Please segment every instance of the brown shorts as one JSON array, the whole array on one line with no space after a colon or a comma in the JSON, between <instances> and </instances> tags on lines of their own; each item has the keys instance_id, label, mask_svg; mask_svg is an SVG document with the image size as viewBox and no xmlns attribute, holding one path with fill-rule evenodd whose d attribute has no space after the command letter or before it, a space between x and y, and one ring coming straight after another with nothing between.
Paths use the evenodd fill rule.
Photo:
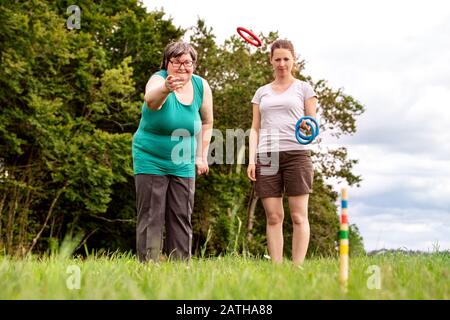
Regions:
<instances>
[{"instance_id":1,"label":"brown shorts","mask_svg":"<svg viewBox=\"0 0 450 320\"><path fill-rule=\"evenodd\" d=\"M256 195L261 198L272 197L282 197L284 192L288 196L296 196L312 193L312 187L314 170L311 158L311 152L308 150L293 150L291 151L283 151L276 153L257 153L256 176Z\"/></svg>"}]
</instances>

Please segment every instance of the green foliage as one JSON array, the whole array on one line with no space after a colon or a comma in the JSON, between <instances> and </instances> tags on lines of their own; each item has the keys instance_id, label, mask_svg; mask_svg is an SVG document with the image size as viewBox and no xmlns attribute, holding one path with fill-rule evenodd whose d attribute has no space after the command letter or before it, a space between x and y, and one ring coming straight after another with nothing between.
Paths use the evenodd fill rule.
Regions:
<instances>
[{"instance_id":1,"label":"green foliage","mask_svg":"<svg viewBox=\"0 0 450 320\"><path fill-rule=\"evenodd\" d=\"M366 254L363 243L363 239L356 224L351 224L349 227L349 253L350 257L362 256Z\"/></svg>"},{"instance_id":2,"label":"green foliage","mask_svg":"<svg viewBox=\"0 0 450 320\"><path fill-rule=\"evenodd\" d=\"M161 51L167 42L180 36L183 32L162 18L163 12L148 13L137 1L120 1L98 4L88 1L77 2L82 10L82 27L78 30L68 30L65 25L67 17L66 9L71 3L60 1L50 4L44 1L35 1L28 3L10 2L0 8L1 22L0 35L3 44L1 50L1 68L6 71L0 75L0 133L3 180L0 194L5 195L0 207L0 246L5 246L8 253L25 252L30 248L30 240L42 230L44 237L62 238L64 234L79 231L92 236L106 221L129 220L130 208L134 208L133 196L119 205L125 211L118 212L110 208L118 194L128 194L132 185L131 138L139 119L143 87L150 71L158 68ZM112 214L107 220L88 221L86 217L106 214Z\"/></svg>"},{"instance_id":3,"label":"green foliage","mask_svg":"<svg viewBox=\"0 0 450 320\"><path fill-rule=\"evenodd\" d=\"M243 241L242 239L245 234L242 223L246 221L247 197L242 190L248 190L250 184L243 170L240 174L224 174L217 170L217 166L213 166L208 176L204 178L197 179L196 192L196 198L193 219L194 232L195 236L194 243L194 250L198 251L205 241L209 229L211 234L211 238L207 245L207 249L208 253L214 255L226 252L240 252L243 247Z\"/></svg>"},{"instance_id":4,"label":"green foliage","mask_svg":"<svg viewBox=\"0 0 450 320\"><path fill-rule=\"evenodd\" d=\"M337 255L336 246L336 235L339 228L339 219L337 213L337 207L335 204L337 200L337 193L332 190L330 186L325 184L321 175L316 174L314 178L313 188L313 192L310 196L309 209L310 233L310 244L308 254L315 256L333 256Z\"/></svg>"}]
</instances>

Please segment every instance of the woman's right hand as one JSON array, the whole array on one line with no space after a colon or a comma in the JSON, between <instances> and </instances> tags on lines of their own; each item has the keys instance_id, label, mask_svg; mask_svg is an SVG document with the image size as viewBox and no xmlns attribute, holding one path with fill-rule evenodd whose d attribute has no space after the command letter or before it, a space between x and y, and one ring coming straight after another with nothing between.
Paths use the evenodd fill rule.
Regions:
<instances>
[{"instance_id":1,"label":"woman's right hand","mask_svg":"<svg viewBox=\"0 0 450 320\"><path fill-rule=\"evenodd\" d=\"M165 81L165 85L166 89L170 92L174 91L182 87L183 87L184 83L183 82L180 78L173 75L168 75Z\"/></svg>"},{"instance_id":2,"label":"woman's right hand","mask_svg":"<svg viewBox=\"0 0 450 320\"><path fill-rule=\"evenodd\" d=\"M255 164L249 164L247 169L247 173L248 177L251 181L256 181L256 168Z\"/></svg>"}]
</instances>

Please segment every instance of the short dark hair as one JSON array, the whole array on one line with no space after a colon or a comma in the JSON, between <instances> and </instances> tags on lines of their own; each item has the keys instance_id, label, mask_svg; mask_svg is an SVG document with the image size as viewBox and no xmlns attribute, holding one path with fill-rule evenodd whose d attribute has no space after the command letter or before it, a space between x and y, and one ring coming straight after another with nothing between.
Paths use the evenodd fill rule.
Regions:
<instances>
[{"instance_id":1,"label":"short dark hair","mask_svg":"<svg viewBox=\"0 0 450 320\"><path fill-rule=\"evenodd\" d=\"M176 42L172 42L167 45L164 50L163 59L160 68L163 69L167 70L167 67L169 62L171 58L176 58L181 56L184 54L189 54L194 62L194 66L197 59L197 53L193 46L183 41L178 41Z\"/></svg>"}]
</instances>

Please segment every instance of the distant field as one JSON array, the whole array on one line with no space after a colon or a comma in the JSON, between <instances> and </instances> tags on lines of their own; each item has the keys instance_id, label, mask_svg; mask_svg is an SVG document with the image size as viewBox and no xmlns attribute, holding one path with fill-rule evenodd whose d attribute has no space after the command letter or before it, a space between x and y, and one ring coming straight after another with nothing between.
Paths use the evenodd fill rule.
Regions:
<instances>
[{"instance_id":1,"label":"distant field","mask_svg":"<svg viewBox=\"0 0 450 320\"><path fill-rule=\"evenodd\" d=\"M338 282L338 261L334 259L311 259L306 261L302 268L295 267L288 261L281 265L273 265L270 261L236 256L227 256L219 258L201 259L194 258L190 263L163 262L156 264L140 264L133 255L92 256L86 259L67 259L59 257L31 258L20 260L0 256L0 299L184 299L254 299L273 300L284 299L288 300L307 299L450 299L450 254L446 252L427 255L409 255L395 254L356 258L350 259L350 273L347 292L342 291Z\"/></svg>"}]
</instances>

